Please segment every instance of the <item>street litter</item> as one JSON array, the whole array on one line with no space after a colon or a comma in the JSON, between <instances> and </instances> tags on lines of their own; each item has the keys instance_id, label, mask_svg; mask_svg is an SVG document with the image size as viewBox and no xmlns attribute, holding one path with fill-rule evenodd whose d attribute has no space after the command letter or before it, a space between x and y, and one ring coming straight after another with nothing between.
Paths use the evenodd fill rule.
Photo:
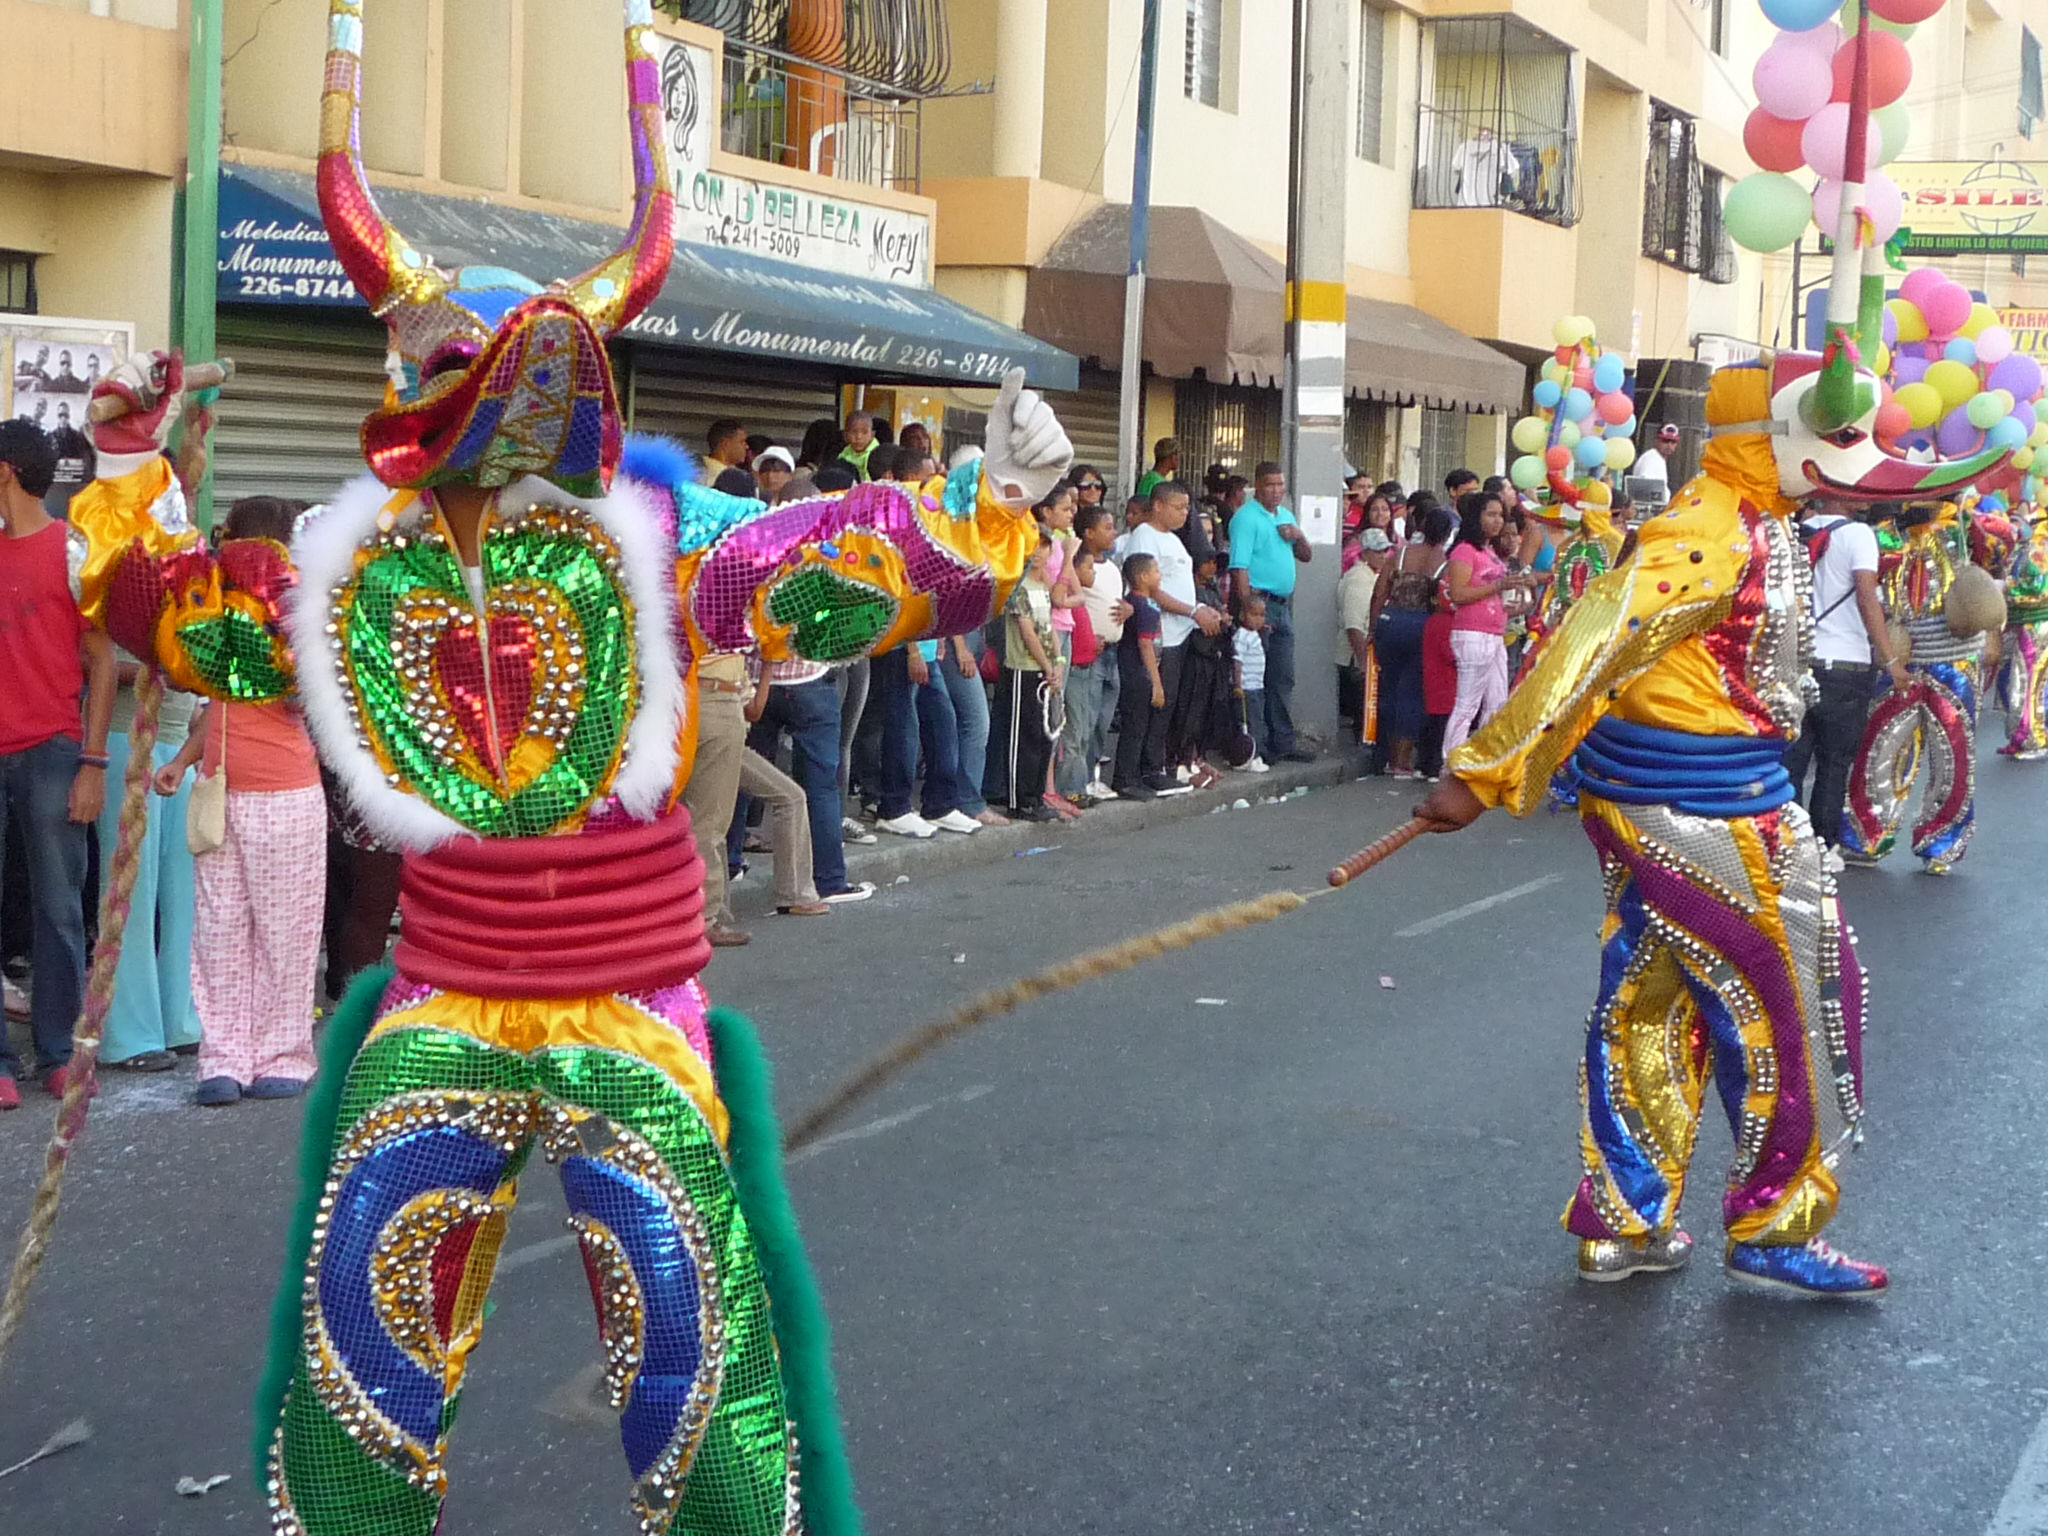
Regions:
<instances>
[{"instance_id":1,"label":"street litter","mask_svg":"<svg viewBox=\"0 0 2048 1536\"><path fill-rule=\"evenodd\" d=\"M230 1474L216 1474L210 1477L202 1479L186 1476L180 1478L175 1485L175 1491L182 1496L194 1497L203 1496L214 1488L231 1480Z\"/></svg>"}]
</instances>

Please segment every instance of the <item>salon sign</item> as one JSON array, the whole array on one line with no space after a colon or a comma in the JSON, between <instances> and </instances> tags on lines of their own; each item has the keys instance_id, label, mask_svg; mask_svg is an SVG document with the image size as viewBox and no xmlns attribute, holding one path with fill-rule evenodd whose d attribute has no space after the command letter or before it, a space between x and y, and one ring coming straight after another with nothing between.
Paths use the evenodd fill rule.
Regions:
<instances>
[{"instance_id":1,"label":"salon sign","mask_svg":"<svg viewBox=\"0 0 2048 1536\"><path fill-rule=\"evenodd\" d=\"M670 182L675 200L675 238L682 241L744 251L822 272L926 288L932 281L932 219L927 215L842 195L775 183L732 171L735 156L719 155L723 168L713 168L713 150L722 110L717 62L709 50L681 38L662 36L656 46Z\"/></svg>"}]
</instances>

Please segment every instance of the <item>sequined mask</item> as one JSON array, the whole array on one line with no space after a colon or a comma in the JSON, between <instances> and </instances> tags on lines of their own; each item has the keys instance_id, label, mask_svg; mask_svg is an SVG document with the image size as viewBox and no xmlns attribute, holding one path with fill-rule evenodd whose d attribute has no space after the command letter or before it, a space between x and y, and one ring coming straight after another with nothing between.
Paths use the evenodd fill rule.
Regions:
<instances>
[{"instance_id":1,"label":"sequined mask","mask_svg":"<svg viewBox=\"0 0 2048 1536\"><path fill-rule=\"evenodd\" d=\"M636 189L634 216L619 249L579 277L544 286L504 268L472 266L448 273L419 252L382 216L359 158L363 0L330 0L329 44L322 101L318 185L323 217L337 256L390 335L390 395L364 425L362 445L371 468L388 486L418 488L457 482L500 487L529 474L546 478L576 496L602 495L618 462L623 435L604 342L643 310L662 286L671 256L673 212L659 127L659 75L649 47L651 15L647 0L625 0L628 113Z\"/></svg>"}]
</instances>

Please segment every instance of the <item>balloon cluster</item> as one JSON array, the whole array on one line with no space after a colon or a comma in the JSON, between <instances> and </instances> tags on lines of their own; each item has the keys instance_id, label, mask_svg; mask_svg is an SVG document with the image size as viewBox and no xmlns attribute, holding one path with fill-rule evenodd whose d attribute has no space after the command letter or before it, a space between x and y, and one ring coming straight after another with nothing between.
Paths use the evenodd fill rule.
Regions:
<instances>
[{"instance_id":1,"label":"balloon cluster","mask_svg":"<svg viewBox=\"0 0 2048 1536\"><path fill-rule=\"evenodd\" d=\"M1621 355L1603 350L1595 340L1595 323L1582 316L1565 316L1554 324L1555 355L1544 362L1531 396L1535 409L1515 423L1509 436L1519 455L1509 466L1509 480L1522 491L1534 491L1548 483L1560 500L1608 502L1608 486L1593 479L1598 470L1625 471L1634 460L1635 407L1624 389L1626 368Z\"/></svg>"},{"instance_id":2,"label":"balloon cluster","mask_svg":"<svg viewBox=\"0 0 2048 1536\"><path fill-rule=\"evenodd\" d=\"M1880 170L1904 150L1910 129L1902 98L1911 82L1912 66L1904 41L1939 9L1944 0L1870 0L1869 77L1871 114L1863 164L1846 165L1850 90L1855 38L1832 18L1839 5L1853 29L1856 0L1762 0L1763 13L1782 30L1754 66L1753 84L1759 103L1744 124L1744 149L1761 169L1734 183L1724 205L1724 224L1732 240L1755 252L1776 252L1800 238L1810 218L1829 239L1836 235L1843 182L1860 181L1864 189L1862 205L1881 244L1897 231L1903 215L1903 197L1896 183ZM1790 173L1809 169L1819 178L1810 191Z\"/></svg>"},{"instance_id":3,"label":"balloon cluster","mask_svg":"<svg viewBox=\"0 0 2048 1536\"><path fill-rule=\"evenodd\" d=\"M2011 450L2013 467L2026 472L2040 449L2048 446L2048 423L2040 403L2044 374L2035 358L2016 351L2013 337L1986 303L1974 302L1968 290L1932 267L1910 272L1886 306L1883 323L1889 366L1879 359L1888 395L1878 412L1874 429L1881 445L1907 452L1932 452L1944 459L1964 457L1990 446Z\"/></svg>"}]
</instances>

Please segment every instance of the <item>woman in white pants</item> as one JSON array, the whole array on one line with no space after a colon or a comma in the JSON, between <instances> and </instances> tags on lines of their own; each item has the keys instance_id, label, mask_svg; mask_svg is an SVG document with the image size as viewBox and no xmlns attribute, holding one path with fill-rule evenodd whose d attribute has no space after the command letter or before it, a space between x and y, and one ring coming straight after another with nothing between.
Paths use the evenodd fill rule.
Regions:
<instances>
[{"instance_id":1,"label":"woman in white pants","mask_svg":"<svg viewBox=\"0 0 2048 1536\"><path fill-rule=\"evenodd\" d=\"M1457 669L1456 702L1445 733L1444 750L1447 755L1506 703L1509 685L1502 591L1517 583L1493 545L1505 525L1504 509L1498 494L1473 491L1459 500L1460 529L1445 568L1445 583L1452 607L1452 647Z\"/></svg>"}]
</instances>

